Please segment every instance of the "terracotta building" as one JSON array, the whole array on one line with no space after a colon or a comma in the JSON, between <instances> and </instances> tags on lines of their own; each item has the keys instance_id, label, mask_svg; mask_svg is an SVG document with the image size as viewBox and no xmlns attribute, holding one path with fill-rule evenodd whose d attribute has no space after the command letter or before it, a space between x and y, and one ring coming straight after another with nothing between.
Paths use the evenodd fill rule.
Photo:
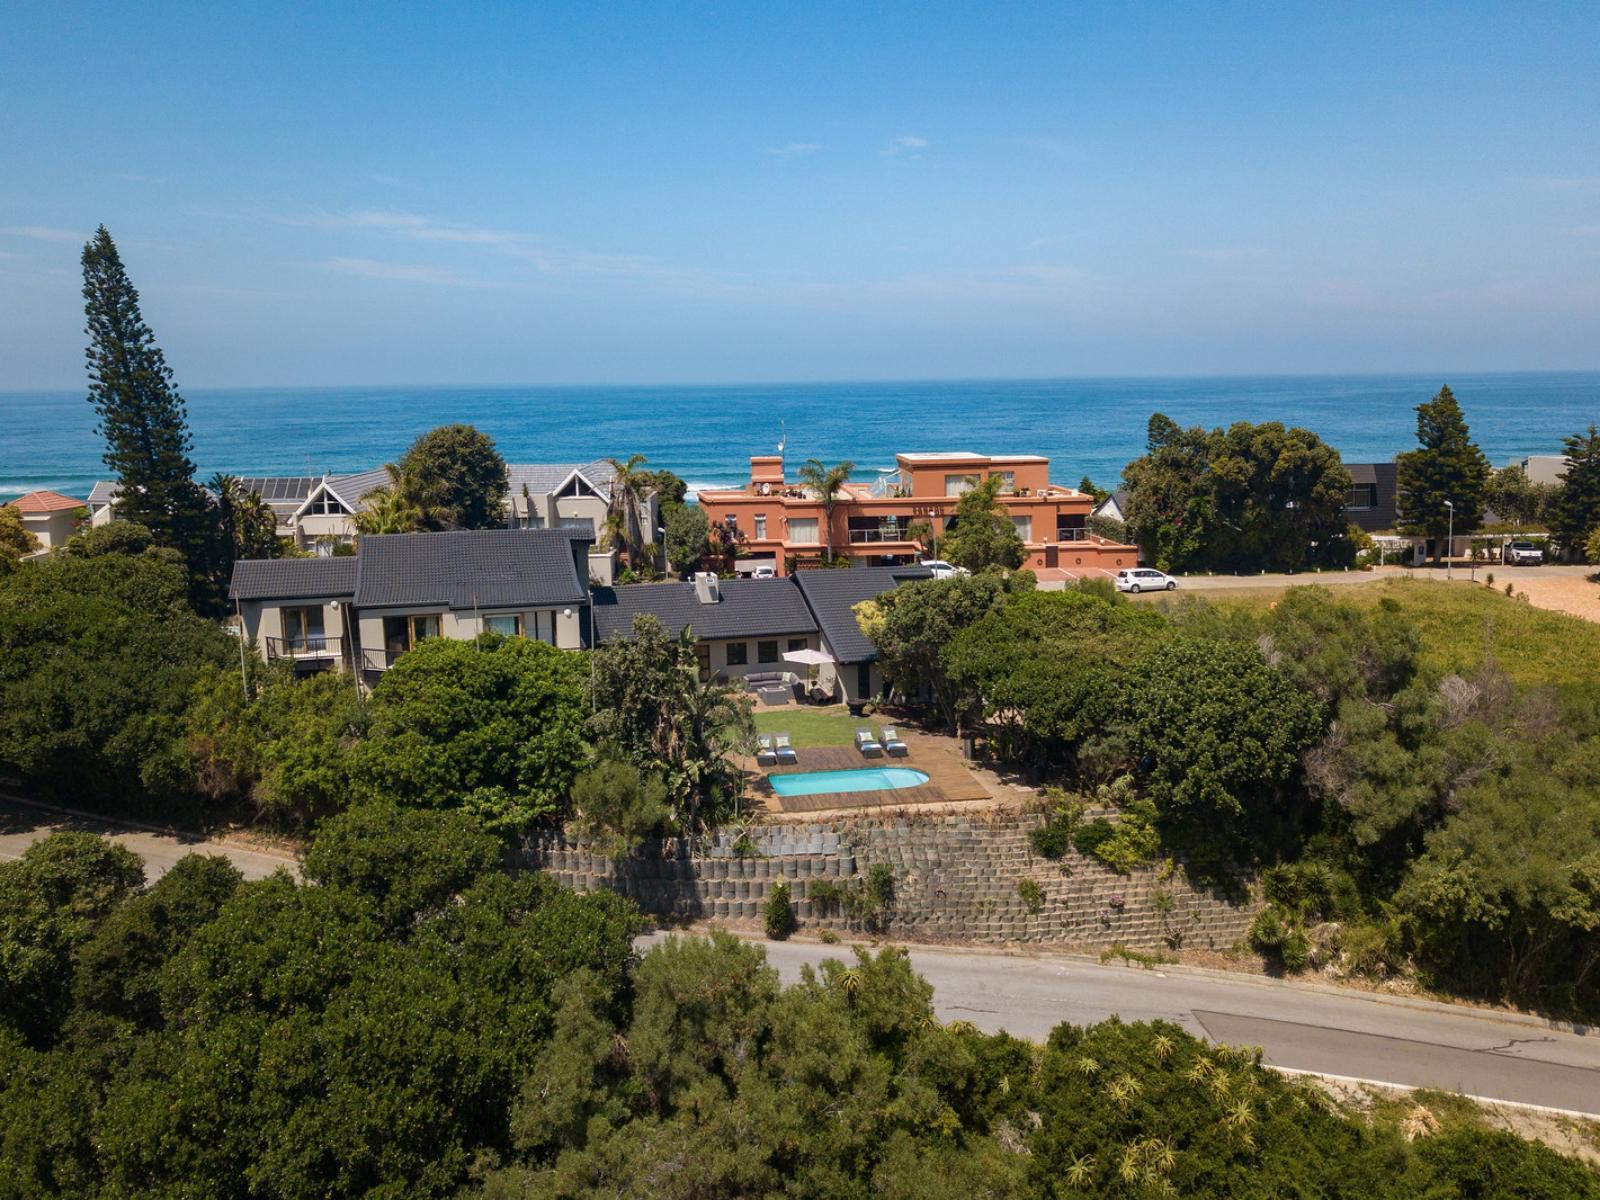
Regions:
<instances>
[{"instance_id":1,"label":"terracotta building","mask_svg":"<svg viewBox=\"0 0 1600 1200\"><path fill-rule=\"evenodd\" d=\"M905 453L897 455L897 467L870 483L849 483L838 494L832 518L832 549L865 565L898 565L917 561L925 550L909 533L914 523L925 522L933 529L933 556L963 493L995 474L1004 479L1000 497L1029 553L1025 565L1047 579L1097 576L1135 565L1137 549L1093 536L1086 527L1095 498L1073 488L1049 482L1049 459L1030 455L989 456L966 453ZM741 550L737 565L742 574L770 566L779 574L824 557L826 540L822 499L801 484L785 481L782 455L752 456L750 482L742 488L702 490L697 497L714 529L727 530Z\"/></svg>"}]
</instances>

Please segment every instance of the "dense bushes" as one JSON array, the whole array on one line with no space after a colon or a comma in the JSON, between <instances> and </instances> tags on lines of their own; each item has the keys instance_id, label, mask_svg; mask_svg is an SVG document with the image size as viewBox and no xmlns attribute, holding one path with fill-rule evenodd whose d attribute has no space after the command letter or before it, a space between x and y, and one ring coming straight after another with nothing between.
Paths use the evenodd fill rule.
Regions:
<instances>
[{"instance_id":1,"label":"dense bushes","mask_svg":"<svg viewBox=\"0 0 1600 1200\"><path fill-rule=\"evenodd\" d=\"M247 884L222 860L192 857L137 895L138 861L95 837L62 833L35 845L21 862L0 865L0 964L6 972L0 1021L0 1195L201 1196L450 1195L479 1155L510 1151L509 1104L552 1027L559 981L582 975L610 996L625 997L637 919L625 902L609 895L581 898L538 877L500 874L498 843L460 814L358 809L325 823L305 866L316 885L298 885L285 874Z\"/></svg>"}]
</instances>

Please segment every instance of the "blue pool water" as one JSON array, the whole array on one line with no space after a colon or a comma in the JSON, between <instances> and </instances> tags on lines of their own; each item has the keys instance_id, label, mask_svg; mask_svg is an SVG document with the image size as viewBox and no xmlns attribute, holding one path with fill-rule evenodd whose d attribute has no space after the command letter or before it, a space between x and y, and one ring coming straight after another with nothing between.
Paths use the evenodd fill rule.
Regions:
<instances>
[{"instance_id":1,"label":"blue pool water","mask_svg":"<svg viewBox=\"0 0 1600 1200\"><path fill-rule=\"evenodd\" d=\"M788 796L894 790L919 786L928 782L928 775L918 770L901 767L875 767L867 768L769 775L769 781L777 795Z\"/></svg>"}]
</instances>

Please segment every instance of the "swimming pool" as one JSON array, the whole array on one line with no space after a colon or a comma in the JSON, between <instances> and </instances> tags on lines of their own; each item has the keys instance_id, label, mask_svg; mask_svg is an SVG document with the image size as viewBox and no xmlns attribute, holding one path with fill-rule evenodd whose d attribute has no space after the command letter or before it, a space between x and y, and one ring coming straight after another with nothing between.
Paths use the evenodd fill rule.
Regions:
<instances>
[{"instance_id":1,"label":"swimming pool","mask_svg":"<svg viewBox=\"0 0 1600 1200\"><path fill-rule=\"evenodd\" d=\"M777 795L789 796L895 790L919 786L928 782L929 776L922 771L903 767L874 767L866 768L768 775L768 779Z\"/></svg>"}]
</instances>

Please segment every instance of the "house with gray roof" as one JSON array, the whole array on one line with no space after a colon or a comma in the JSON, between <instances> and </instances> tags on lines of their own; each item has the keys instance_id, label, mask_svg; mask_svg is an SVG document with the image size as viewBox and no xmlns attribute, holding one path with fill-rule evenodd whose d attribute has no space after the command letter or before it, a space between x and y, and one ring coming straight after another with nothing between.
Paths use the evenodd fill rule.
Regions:
<instances>
[{"instance_id":1,"label":"house with gray roof","mask_svg":"<svg viewBox=\"0 0 1600 1200\"><path fill-rule=\"evenodd\" d=\"M369 684L424 637L471 639L484 631L533 638L564 648L581 648L588 595L589 540L578 530L464 531L362 537L356 555L301 559L247 560L236 563L229 591L243 633L270 659L290 659L302 670L359 668Z\"/></svg>"},{"instance_id":2,"label":"house with gray roof","mask_svg":"<svg viewBox=\"0 0 1600 1200\"><path fill-rule=\"evenodd\" d=\"M932 572L922 567L904 566L896 567L859 567L847 570L804 570L790 576L817 622L821 637L821 648L834 659L833 672L837 680L835 698L847 702L869 700L885 690L876 646L859 629L854 609L857 604L875 598L906 583L932 578Z\"/></svg>"},{"instance_id":3,"label":"house with gray roof","mask_svg":"<svg viewBox=\"0 0 1600 1200\"><path fill-rule=\"evenodd\" d=\"M315 476L247 476L239 480L246 490L260 496L276 515L278 536L290 539L297 548L330 554L334 546L353 544L356 532L355 517L367 508L372 495L392 482L386 467L361 472ZM554 464L509 464L505 517L509 529L563 528L584 533L598 543L609 510L614 470L605 460L582 463ZM92 524L101 525L113 519L119 488L115 482L96 482L89 498ZM654 541L659 523L659 508L653 495L641 502L639 520L647 541ZM609 582L609 569L598 561L593 567Z\"/></svg>"},{"instance_id":4,"label":"house with gray roof","mask_svg":"<svg viewBox=\"0 0 1600 1200\"><path fill-rule=\"evenodd\" d=\"M691 582L650 583L593 589L594 636L597 643L631 635L635 617L646 614L657 619L671 637L690 629L694 634L702 679L727 681L757 675L789 675L792 683L799 674L781 656L794 651L820 649L818 625L798 590L786 578L720 580L712 573L698 573Z\"/></svg>"}]
</instances>

